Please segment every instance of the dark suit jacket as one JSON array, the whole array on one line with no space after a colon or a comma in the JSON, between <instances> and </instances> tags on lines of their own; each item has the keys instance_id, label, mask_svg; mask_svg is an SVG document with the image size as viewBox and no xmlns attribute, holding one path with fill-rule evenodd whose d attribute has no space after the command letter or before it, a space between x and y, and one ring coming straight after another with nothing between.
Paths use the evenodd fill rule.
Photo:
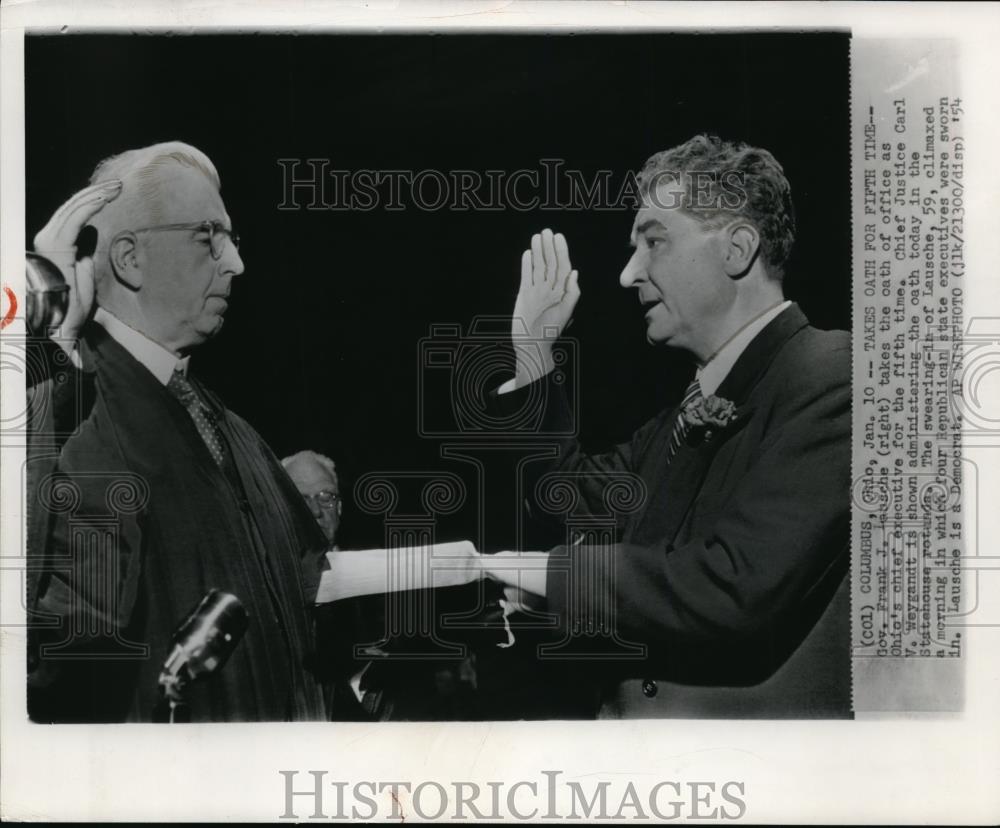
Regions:
<instances>
[{"instance_id":1,"label":"dark suit jacket","mask_svg":"<svg viewBox=\"0 0 1000 828\"><path fill-rule=\"evenodd\" d=\"M243 602L251 618L246 634L222 670L189 693L192 721L324 719L321 688L306 668L313 656L312 607L326 543L298 492L259 435L203 388L202 393L216 412L233 462L228 475L213 461L188 412L158 380L98 325L89 325L84 345L85 371L69 377L82 390L68 406L42 384L31 396L44 400L35 428L74 431L51 420L75 416L75 432L51 453L36 451L29 461L29 559L34 569L28 603L34 625L29 633L29 713L37 721L149 721L158 709L157 679L176 626L212 587L231 592Z\"/></svg>"},{"instance_id":2,"label":"dark suit jacket","mask_svg":"<svg viewBox=\"0 0 1000 828\"><path fill-rule=\"evenodd\" d=\"M622 471L638 474L646 488L645 504L625 517L619 543L557 547L549 557L547 602L577 646L586 646L586 631L614 626L614 654L627 654L630 644L645 647L645 658L594 661L594 669L606 682L602 715L638 717L844 717L850 715L848 562L851 404L849 334L822 331L812 328L795 305L782 312L752 341L715 394L736 403L738 419L706 440L694 439L668 463L668 447L677 409L663 412L610 452L588 456L573 439L562 440L559 458L548 468L576 475L584 510L607 514L606 487ZM564 394L546 378L551 387L538 397L547 400L543 430L559 432L569 421ZM530 388L514 392L504 407L521 405Z\"/></svg>"}]
</instances>

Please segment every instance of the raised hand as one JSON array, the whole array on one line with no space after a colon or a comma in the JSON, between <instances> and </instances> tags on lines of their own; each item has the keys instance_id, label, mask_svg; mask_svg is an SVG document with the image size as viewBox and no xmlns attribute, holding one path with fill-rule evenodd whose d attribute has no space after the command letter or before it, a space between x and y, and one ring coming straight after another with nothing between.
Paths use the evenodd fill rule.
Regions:
<instances>
[{"instance_id":1,"label":"raised hand","mask_svg":"<svg viewBox=\"0 0 1000 828\"><path fill-rule=\"evenodd\" d=\"M517 361L516 384L521 385L533 381L553 369L552 345L565 329L571 317L580 294L577 271L572 269L565 237L546 228L532 237L531 248L522 254L520 286L512 318L511 335Z\"/></svg>"},{"instance_id":2,"label":"raised hand","mask_svg":"<svg viewBox=\"0 0 1000 828\"><path fill-rule=\"evenodd\" d=\"M76 239L87 222L109 202L120 194L122 183L119 179L89 186L78 192L59 207L45 226L34 238L35 252L47 258L59 268L69 288L69 303L58 334L60 343L64 348L78 336L91 311L95 295L92 258L86 257L77 261Z\"/></svg>"}]
</instances>

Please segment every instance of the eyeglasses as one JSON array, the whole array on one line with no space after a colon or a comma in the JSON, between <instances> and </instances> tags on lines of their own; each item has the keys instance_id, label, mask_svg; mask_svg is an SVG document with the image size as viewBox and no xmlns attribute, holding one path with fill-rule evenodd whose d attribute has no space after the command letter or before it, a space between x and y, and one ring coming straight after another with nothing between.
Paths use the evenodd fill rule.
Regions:
<instances>
[{"instance_id":1,"label":"eyeglasses","mask_svg":"<svg viewBox=\"0 0 1000 828\"><path fill-rule=\"evenodd\" d=\"M315 500L321 507L328 508L332 508L342 499L340 494L327 490L322 490L316 493L305 495L306 499Z\"/></svg>"},{"instance_id":2,"label":"eyeglasses","mask_svg":"<svg viewBox=\"0 0 1000 828\"><path fill-rule=\"evenodd\" d=\"M176 231L189 230L208 234L212 257L216 260L220 259L225 249L226 240L231 241L237 250L240 244L240 235L220 222L215 220L190 223L166 224L136 229L131 231L136 234L145 232Z\"/></svg>"}]
</instances>

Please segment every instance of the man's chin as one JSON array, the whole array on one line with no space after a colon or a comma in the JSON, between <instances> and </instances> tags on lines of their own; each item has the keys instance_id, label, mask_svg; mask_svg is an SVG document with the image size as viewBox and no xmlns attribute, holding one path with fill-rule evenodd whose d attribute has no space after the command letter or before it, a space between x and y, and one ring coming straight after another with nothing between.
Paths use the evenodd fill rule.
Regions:
<instances>
[{"instance_id":1,"label":"man's chin","mask_svg":"<svg viewBox=\"0 0 1000 828\"><path fill-rule=\"evenodd\" d=\"M670 345L671 334L656 329L656 325L647 325L646 334L646 340L651 345Z\"/></svg>"},{"instance_id":2,"label":"man's chin","mask_svg":"<svg viewBox=\"0 0 1000 828\"><path fill-rule=\"evenodd\" d=\"M645 333L647 342L652 345L669 345L675 333L672 316L662 304L650 308L644 316L644 320L646 328Z\"/></svg>"},{"instance_id":3,"label":"man's chin","mask_svg":"<svg viewBox=\"0 0 1000 828\"><path fill-rule=\"evenodd\" d=\"M214 316L214 320L212 319L208 320L206 327L207 331L205 335L207 339L217 336L223 327L225 320L221 313Z\"/></svg>"},{"instance_id":4,"label":"man's chin","mask_svg":"<svg viewBox=\"0 0 1000 828\"><path fill-rule=\"evenodd\" d=\"M192 339L196 340L187 345L188 349L202 345L219 334L225 321L221 315L212 315L214 316L204 317L198 322L197 326L191 329Z\"/></svg>"}]
</instances>

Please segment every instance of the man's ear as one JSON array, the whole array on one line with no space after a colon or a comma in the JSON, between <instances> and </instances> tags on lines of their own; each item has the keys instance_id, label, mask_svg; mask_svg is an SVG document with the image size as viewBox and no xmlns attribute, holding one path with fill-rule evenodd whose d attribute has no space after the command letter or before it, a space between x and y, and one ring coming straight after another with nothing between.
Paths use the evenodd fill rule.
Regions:
<instances>
[{"instance_id":1,"label":"man's ear","mask_svg":"<svg viewBox=\"0 0 1000 828\"><path fill-rule=\"evenodd\" d=\"M119 235L112 241L109 252L112 269L117 280L133 290L137 290L141 287L143 275L139 258L139 251L135 234L126 232Z\"/></svg>"},{"instance_id":2,"label":"man's ear","mask_svg":"<svg viewBox=\"0 0 1000 828\"><path fill-rule=\"evenodd\" d=\"M758 230L751 224L747 222L741 222L728 228L728 237L724 262L726 275L734 279L739 279L747 275L757 258L760 246L760 238Z\"/></svg>"}]
</instances>

